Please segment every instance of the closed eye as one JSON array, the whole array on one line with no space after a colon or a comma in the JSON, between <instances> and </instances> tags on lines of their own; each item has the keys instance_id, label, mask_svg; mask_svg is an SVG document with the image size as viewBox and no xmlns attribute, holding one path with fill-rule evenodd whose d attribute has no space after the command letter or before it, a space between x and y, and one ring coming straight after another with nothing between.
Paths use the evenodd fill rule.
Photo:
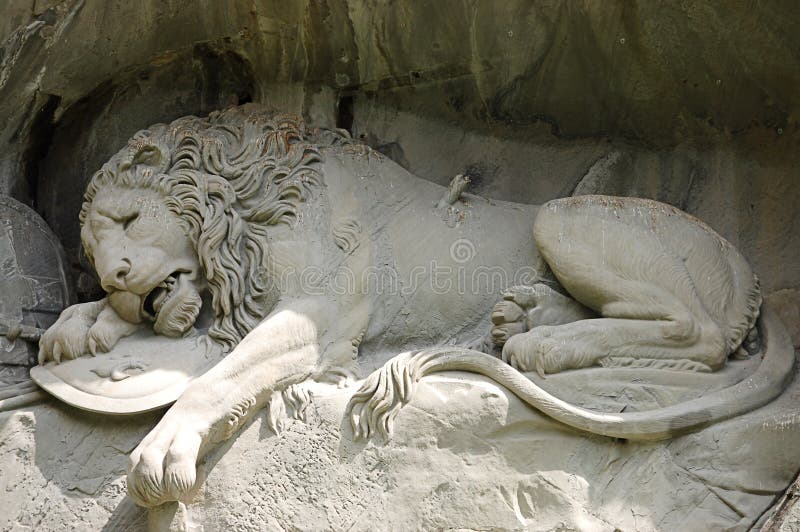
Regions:
<instances>
[{"instance_id":1,"label":"closed eye","mask_svg":"<svg viewBox=\"0 0 800 532\"><path fill-rule=\"evenodd\" d=\"M120 222L122 225L124 230L127 230L131 224L135 222L138 218L139 217L139 213L137 212L132 214L131 214L120 220Z\"/></svg>"}]
</instances>

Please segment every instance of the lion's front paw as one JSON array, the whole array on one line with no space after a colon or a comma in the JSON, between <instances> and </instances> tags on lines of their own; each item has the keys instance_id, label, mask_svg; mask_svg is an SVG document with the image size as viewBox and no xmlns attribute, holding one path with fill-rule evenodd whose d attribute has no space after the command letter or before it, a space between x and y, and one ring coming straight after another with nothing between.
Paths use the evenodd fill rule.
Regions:
<instances>
[{"instance_id":1,"label":"lion's front paw","mask_svg":"<svg viewBox=\"0 0 800 532\"><path fill-rule=\"evenodd\" d=\"M87 341L87 348L90 354L94 355L100 352L108 352L122 338L131 334L141 328L142 324L131 323L122 319L111 306L106 306L98 316L96 321L91 327L88 332Z\"/></svg>"},{"instance_id":2,"label":"lion's front paw","mask_svg":"<svg viewBox=\"0 0 800 532\"><path fill-rule=\"evenodd\" d=\"M73 359L88 353L89 347L88 341L90 328L94 325L100 313L106 305L105 299L100 301L73 305L64 310L57 321L42 336L39 343L39 353L38 357L39 365L51 360L59 363L63 360Z\"/></svg>"},{"instance_id":3,"label":"lion's front paw","mask_svg":"<svg viewBox=\"0 0 800 532\"><path fill-rule=\"evenodd\" d=\"M189 387L158 424L144 439L130 455L127 480L129 494L137 504L147 507L157 506L170 501L186 501L200 483L197 473L197 461L216 444L232 436L261 406L251 394L220 386L220 381L213 381L214 386L202 382L202 376ZM224 388L230 391L220 392Z\"/></svg>"},{"instance_id":4,"label":"lion's front paw","mask_svg":"<svg viewBox=\"0 0 800 532\"><path fill-rule=\"evenodd\" d=\"M493 341L501 347L514 336L541 326L552 326L564 324L595 317L593 312L569 297L564 295L543 283L536 283L532 286L516 286L509 289L503 294L503 300L497 303L493 310L492 317L493 327L491 332Z\"/></svg>"},{"instance_id":5,"label":"lion's front paw","mask_svg":"<svg viewBox=\"0 0 800 532\"><path fill-rule=\"evenodd\" d=\"M526 332L528 329L526 311L512 299L505 299L495 304L491 318L493 325L491 332L491 336L492 340L497 346L501 347L513 336Z\"/></svg>"},{"instance_id":6,"label":"lion's front paw","mask_svg":"<svg viewBox=\"0 0 800 532\"><path fill-rule=\"evenodd\" d=\"M194 490L197 482L196 466L201 445L208 432L208 426L192 415L171 414L171 410L130 455L127 478L128 492L137 504L146 507L154 507L170 501L182 500Z\"/></svg>"}]
</instances>

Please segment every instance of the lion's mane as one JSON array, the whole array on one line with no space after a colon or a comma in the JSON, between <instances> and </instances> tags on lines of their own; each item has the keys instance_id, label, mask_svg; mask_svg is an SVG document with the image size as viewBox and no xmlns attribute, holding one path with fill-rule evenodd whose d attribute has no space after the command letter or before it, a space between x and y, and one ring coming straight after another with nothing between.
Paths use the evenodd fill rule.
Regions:
<instances>
[{"instance_id":1,"label":"lion's mane","mask_svg":"<svg viewBox=\"0 0 800 532\"><path fill-rule=\"evenodd\" d=\"M322 183L321 167L322 155L302 119L296 116L272 111L251 104L209 114L208 118L184 117L168 125L159 124L139 132L92 177L85 194L79 220L83 225L92 202L99 190L106 186L153 189L164 196L170 209L181 218L194 245L210 289L215 320L208 333L210 337L230 350L265 317L276 301L273 290L264 272L268 255L267 226L284 223L293 224L299 217L299 207Z\"/></svg>"}]
</instances>

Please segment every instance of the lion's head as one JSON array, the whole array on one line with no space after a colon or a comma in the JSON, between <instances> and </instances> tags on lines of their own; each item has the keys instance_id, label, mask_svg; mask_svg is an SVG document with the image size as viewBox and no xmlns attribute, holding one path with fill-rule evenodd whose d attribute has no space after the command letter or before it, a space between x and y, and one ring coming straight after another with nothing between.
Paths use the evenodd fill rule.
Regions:
<instances>
[{"instance_id":1,"label":"lion's head","mask_svg":"<svg viewBox=\"0 0 800 532\"><path fill-rule=\"evenodd\" d=\"M276 300L263 273L268 255L267 226L296 221L299 206L322 182L320 170L321 155L300 117L268 111L256 106L246 106L213 113L207 118L186 117L139 132L93 176L87 188L80 216L82 242L114 307L121 316L130 321L151 320L157 333L175 336L185 333L195 322L201 306L200 290L206 285L211 295L214 318L208 335L230 349L266 315Z\"/></svg>"}]
</instances>

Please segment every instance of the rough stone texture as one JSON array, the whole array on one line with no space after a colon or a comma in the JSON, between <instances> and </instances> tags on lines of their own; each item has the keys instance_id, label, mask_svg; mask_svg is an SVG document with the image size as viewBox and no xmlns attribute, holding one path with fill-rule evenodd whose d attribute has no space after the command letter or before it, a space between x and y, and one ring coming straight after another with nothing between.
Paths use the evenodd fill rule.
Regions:
<instances>
[{"instance_id":1,"label":"rough stone texture","mask_svg":"<svg viewBox=\"0 0 800 532\"><path fill-rule=\"evenodd\" d=\"M145 522L146 516L129 501L124 503L126 457L158 419L156 413L124 419L110 419L106 416L98 416L52 401L45 404L0 414L0 460L4 465L0 482L3 512L0 516L0 530L101 530L114 515L123 514L129 521L138 518Z\"/></svg>"},{"instance_id":2,"label":"rough stone texture","mask_svg":"<svg viewBox=\"0 0 800 532\"><path fill-rule=\"evenodd\" d=\"M800 282L800 240L796 210L800 195L793 182L800 145L797 132L800 74L799 13L790 1L750 4L615 2L422 2L392 3L334 0L319 2L216 2L64 0L20 0L3 7L0 116L5 126L0 133L0 190L37 207L61 237L80 272L75 217L87 177L135 131L152 123L252 99L310 115L314 124L344 126L375 145L419 175L443 184L466 170L474 179L473 191L498 198L538 203L570 192L590 173L578 190L641 195L672 202L709 222L753 261L768 290L796 287ZM91 275L83 274L77 284L84 299L93 293Z\"/></svg>"},{"instance_id":3,"label":"rough stone texture","mask_svg":"<svg viewBox=\"0 0 800 532\"><path fill-rule=\"evenodd\" d=\"M773 293L768 296L767 301L777 312L781 319L786 325L789 334L796 349L800 349L800 291L791 289L785 289Z\"/></svg>"},{"instance_id":4,"label":"rough stone texture","mask_svg":"<svg viewBox=\"0 0 800 532\"><path fill-rule=\"evenodd\" d=\"M312 123L348 128L416 174L445 185L458 172L472 176L472 191L494 198L538 203L563 194L597 192L643 196L668 201L708 222L749 257L767 292L800 287L800 189L797 185L800 90L800 13L791 1L710 3L463 1L419 2L318 1L193 2L150 0L135 2L92 0L17 0L3 4L0 22L0 191L36 207L64 241L83 298L90 298L97 287L78 252L76 216L84 186L91 174L139 128L190 113L202 114L229 103L260 101L310 116ZM98 428L91 445L72 435L40 432L36 441L24 414L0 419L0 429L23 438L0 448L29 464L26 496L11 502L32 516L50 515L54 529L70 523L100 523L112 513L142 526L142 513L121 502L124 457L152 424L150 418L113 453L114 472L90 498L76 485L82 469L65 467L61 457L90 465L111 434ZM79 417L66 407L46 406L35 414L40 426L57 431L62 421ZM19 486L20 479L1 480Z\"/></svg>"},{"instance_id":5,"label":"rough stone texture","mask_svg":"<svg viewBox=\"0 0 800 532\"><path fill-rule=\"evenodd\" d=\"M571 432L528 409L496 384L471 376L451 375L432 378L399 419L396 434L390 442L353 443L347 420L340 415L349 393L318 389L307 423L291 422L277 438L269 433L262 418L254 423L228 449L209 458L205 488L185 514L177 513L172 527L177 530L189 522L200 522L213 529L257 530L263 524L311 530L459 529L594 530L748 530L782 487L765 479L786 467L783 482L793 477L796 453L772 453L760 445L780 444L797 430L792 403L796 390L755 416L750 415L665 444L629 444L602 438L574 439ZM536 381L572 400L614 411L650 395L650 406L666 404L685 393L680 387L643 378L636 384L621 384L631 373L614 375L606 370L588 370L580 380L562 375ZM747 472L732 473L726 464L738 462L749 455Z\"/></svg>"},{"instance_id":6,"label":"rough stone texture","mask_svg":"<svg viewBox=\"0 0 800 532\"><path fill-rule=\"evenodd\" d=\"M53 324L62 310L75 301L64 253L58 240L50 229L38 215L28 207L9 197L0 196L0 334L17 329L18 336L13 339L0 335L0 398L7 398L8 386L25 383L29 378L29 368L35 364L37 351L35 347L39 332Z\"/></svg>"},{"instance_id":7,"label":"rough stone texture","mask_svg":"<svg viewBox=\"0 0 800 532\"><path fill-rule=\"evenodd\" d=\"M304 421L286 420L278 436L267 429L267 412L260 414L238 437L211 454L200 468L205 484L187 505L166 505L148 516L124 495L124 472L128 454L159 417L157 413L116 420L92 415L52 402L0 415L0 462L15 464L0 481L8 511L0 519L0 530L60 530L66 527L90 530L189 530L201 524L205 530L323 529L378 530L455 528L513 530L748 530L794 476L800 450L783 444L798 437L796 406L799 391L796 382L782 398L761 410L669 442L648 444L625 443L602 437L575 438L575 432L536 413L491 381L472 375L454 373L426 378L413 402L398 417L396 435L389 441L354 442L344 407L352 390L319 384L310 385L313 398ZM756 360L734 362L719 374L694 374L688 389L651 370L590 369L576 378L576 374L531 379L571 401L612 412L636 404L649 409L735 382L751 371Z\"/></svg>"},{"instance_id":8,"label":"rough stone texture","mask_svg":"<svg viewBox=\"0 0 800 532\"><path fill-rule=\"evenodd\" d=\"M760 528L761 532L797 532L800 528L800 506L797 505L798 493L797 494L798 486L796 481L785 493L779 501L767 514L763 524Z\"/></svg>"}]
</instances>

